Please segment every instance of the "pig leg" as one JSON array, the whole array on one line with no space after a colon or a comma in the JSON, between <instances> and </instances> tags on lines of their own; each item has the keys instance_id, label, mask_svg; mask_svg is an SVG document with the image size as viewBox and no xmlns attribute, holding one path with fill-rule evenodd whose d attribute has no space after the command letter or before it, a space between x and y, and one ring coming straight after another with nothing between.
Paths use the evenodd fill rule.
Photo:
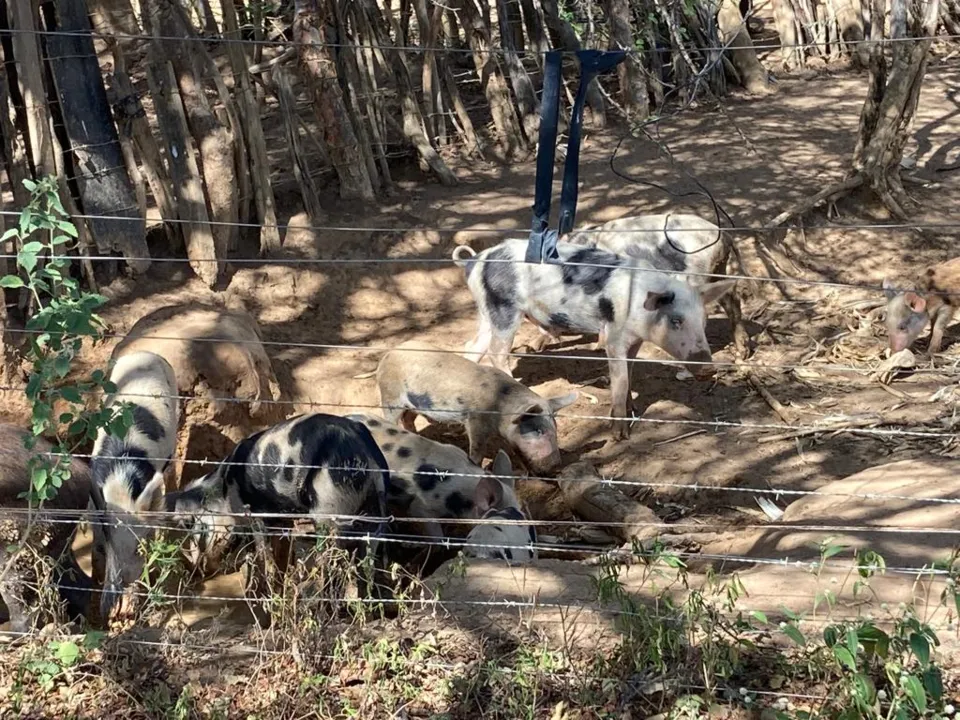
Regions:
<instances>
[{"instance_id":1,"label":"pig leg","mask_svg":"<svg viewBox=\"0 0 960 720\"><path fill-rule=\"evenodd\" d=\"M613 338L608 336L607 353L609 360L611 396L611 416L614 420L615 439L620 440L626 439L630 435L632 412L632 401L630 390L631 363L627 361L639 347L639 343L632 346L619 337Z\"/></svg>"},{"instance_id":2,"label":"pig leg","mask_svg":"<svg viewBox=\"0 0 960 720\"><path fill-rule=\"evenodd\" d=\"M389 395L381 391L381 407L385 420L395 425L400 423L402 417L406 414L408 410L402 402L402 398L394 395Z\"/></svg>"},{"instance_id":3,"label":"pig leg","mask_svg":"<svg viewBox=\"0 0 960 720\"><path fill-rule=\"evenodd\" d=\"M465 422L465 427L468 440L468 454L471 461L478 465L482 463L491 434L495 429L487 418L494 417L473 414L469 416Z\"/></svg>"},{"instance_id":4,"label":"pig leg","mask_svg":"<svg viewBox=\"0 0 960 720\"><path fill-rule=\"evenodd\" d=\"M940 351L944 333L953 313L951 307L944 305L935 313L932 323L932 329L928 352L931 356Z\"/></svg>"},{"instance_id":5,"label":"pig leg","mask_svg":"<svg viewBox=\"0 0 960 720\"><path fill-rule=\"evenodd\" d=\"M739 297L736 288L721 297L718 301L729 320L733 337L735 353L741 359L746 359L750 353L750 338L743 323L741 306Z\"/></svg>"},{"instance_id":6,"label":"pig leg","mask_svg":"<svg viewBox=\"0 0 960 720\"><path fill-rule=\"evenodd\" d=\"M481 311L477 333L473 340L467 343L464 348L464 356L479 365L486 355L489 349L493 335L493 330L488 316Z\"/></svg>"}]
</instances>

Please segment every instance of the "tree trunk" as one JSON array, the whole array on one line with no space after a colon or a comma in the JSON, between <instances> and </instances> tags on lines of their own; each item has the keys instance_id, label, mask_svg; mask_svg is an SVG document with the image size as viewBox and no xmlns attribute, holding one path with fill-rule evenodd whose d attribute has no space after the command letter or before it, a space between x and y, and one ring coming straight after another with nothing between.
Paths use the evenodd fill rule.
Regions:
<instances>
[{"instance_id":1,"label":"tree trunk","mask_svg":"<svg viewBox=\"0 0 960 720\"><path fill-rule=\"evenodd\" d=\"M297 45L300 68L312 96L314 108L320 121L326 148L340 181L340 195L342 199L360 198L370 200L374 198L373 187L365 165L355 161L361 153L356 133L350 121L337 78L335 63L325 42L322 30L328 19L321 14L317 0L295 0L295 14L293 28L293 38Z\"/></svg>"},{"instance_id":2,"label":"tree trunk","mask_svg":"<svg viewBox=\"0 0 960 720\"><path fill-rule=\"evenodd\" d=\"M384 186L388 193L393 191L393 183L386 155L386 115L382 103L377 103L376 98L381 97L380 85L378 78L378 57L380 69L384 67L382 51L376 39L376 34L371 28L364 8L354 3L350 7L354 25L358 33L357 39L363 51L359 55L364 96L366 96L369 116L369 122L376 146L377 159Z\"/></svg>"},{"instance_id":3,"label":"tree trunk","mask_svg":"<svg viewBox=\"0 0 960 720\"><path fill-rule=\"evenodd\" d=\"M545 30L543 13L539 0L520 0L523 20L529 40L529 48L534 53L538 67L543 68L544 56L550 49L550 44Z\"/></svg>"},{"instance_id":4,"label":"tree trunk","mask_svg":"<svg viewBox=\"0 0 960 720\"><path fill-rule=\"evenodd\" d=\"M621 101L629 119L640 120L645 119L649 114L649 94L641 62L637 55L633 53L635 49L631 23L632 18L629 0L604 0L604 11L608 18L610 29L610 48L631 51L618 68Z\"/></svg>"},{"instance_id":5,"label":"tree trunk","mask_svg":"<svg viewBox=\"0 0 960 720\"><path fill-rule=\"evenodd\" d=\"M498 64L497 53L493 51L490 28L479 11L474 0L459 0L463 23L468 42L471 48L478 78L490 107L494 123L504 147L504 154L507 159L528 150L514 111L506 81Z\"/></svg>"},{"instance_id":6,"label":"tree trunk","mask_svg":"<svg viewBox=\"0 0 960 720\"><path fill-rule=\"evenodd\" d=\"M434 14L432 18L428 10L426 0L412 0L422 44L424 48L421 78L424 122L431 141L439 142L439 127L443 124L441 86L434 47L438 40L440 17L443 9L437 5L434 9Z\"/></svg>"},{"instance_id":7,"label":"tree trunk","mask_svg":"<svg viewBox=\"0 0 960 720\"><path fill-rule=\"evenodd\" d=\"M56 18L48 17L56 33L48 36L46 40L51 72L57 91L63 123L73 157L73 167L84 214L93 216L86 221L98 247L114 248L122 252L135 273L144 273L150 267L149 250L146 242L144 209L137 198L113 121L93 43L86 7L83 0L57 0L54 4Z\"/></svg>"},{"instance_id":8,"label":"tree trunk","mask_svg":"<svg viewBox=\"0 0 960 720\"><path fill-rule=\"evenodd\" d=\"M720 31L720 38L724 45L730 43L735 49L729 51L734 65L744 88L750 93L765 93L773 90L765 70L758 59L738 5L734 0L721 0L717 18Z\"/></svg>"},{"instance_id":9,"label":"tree trunk","mask_svg":"<svg viewBox=\"0 0 960 720\"><path fill-rule=\"evenodd\" d=\"M859 138L854 159L854 168L864 175L865 181L897 218L907 219L906 209L912 202L902 187L899 172L909 128L915 114L932 43L939 20L939 0L928 0L922 22L918 22L915 34L919 39L911 43L897 43L904 48L894 54L888 80L879 95L868 96L864 106L863 116L875 117L877 121L864 123L860 131L868 133L865 138ZM892 0L891 30L897 29L895 23L901 12L906 15L906 0ZM876 73L882 79L884 70L881 66ZM873 86L874 70L871 66L871 90ZM878 13L878 3L874 2L874 13ZM882 49L873 59L882 58Z\"/></svg>"},{"instance_id":10,"label":"tree trunk","mask_svg":"<svg viewBox=\"0 0 960 720\"><path fill-rule=\"evenodd\" d=\"M522 15L519 0L499 0L497 12L501 30L504 48L508 43L517 51L525 50Z\"/></svg>"},{"instance_id":11,"label":"tree trunk","mask_svg":"<svg viewBox=\"0 0 960 720\"><path fill-rule=\"evenodd\" d=\"M582 49L581 43L574 29L567 21L560 17L558 5L558 0L541 0L548 29L553 37L554 46L567 51L574 52ZM590 108L594 126L598 128L606 127L606 115L605 104L598 80L594 78L587 87L586 105Z\"/></svg>"},{"instance_id":12,"label":"tree trunk","mask_svg":"<svg viewBox=\"0 0 960 720\"><path fill-rule=\"evenodd\" d=\"M211 288L216 285L224 268L223 257L219 255L211 229L200 171L195 159L194 149L172 66L167 61L159 41L154 41L148 53L147 75L165 148L188 256L193 270Z\"/></svg>"},{"instance_id":13,"label":"tree trunk","mask_svg":"<svg viewBox=\"0 0 960 720\"><path fill-rule=\"evenodd\" d=\"M523 47L516 44L514 30L519 30L519 13L516 18L518 25L512 25L511 7L518 9L514 4L517 0L497 0L497 10L504 60L508 70L521 121L528 141L533 144L537 141L540 119L540 108L532 82L521 62L517 51ZM522 41L522 29L520 35Z\"/></svg>"},{"instance_id":14,"label":"tree trunk","mask_svg":"<svg viewBox=\"0 0 960 720\"><path fill-rule=\"evenodd\" d=\"M456 185L459 181L428 140L426 127L417 101L404 50L395 49L396 61L391 64L400 99L403 119L402 131L404 135L417 151L422 160L438 177L444 185ZM391 45L389 35L379 29L383 26L379 7L371 0L365 4L369 29L375 36L376 43L386 51Z\"/></svg>"},{"instance_id":15,"label":"tree trunk","mask_svg":"<svg viewBox=\"0 0 960 720\"><path fill-rule=\"evenodd\" d=\"M790 70L802 66L802 51L799 47L803 35L798 32L799 27L795 11L791 0L773 0L774 21L781 45L781 58L784 69Z\"/></svg>"},{"instance_id":16,"label":"tree trunk","mask_svg":"<svg viewBox=\"0 0 960 720\"><path fill-rule=\"evenodd\" d=\"M22 182L30 178L30 174L27 149L23 137L18 131L16 125L16 112L11 101L8 85L8 76L5 63L0 63L0 132L2 132L3 142L2 148L3 162L11 188L15 208L25 208L30 202L30 193Z\"/></svg>"},{"instance_id":17,"label":"tree trunk","mask_svg":"<svg viewBox=\"0 0 960 720\"><path fill-rule=\"evenodd\" d=\"M43 77L43 66L40 52L37 19L32 0L12 0L8 5L11 27L14 31L12 40L21 93L26 107L26 111L28 151L35 173L43 175L54 175L56 171L54 140L51 131L50 117L46 102L46 95Z\"/></svg>"},{"instance_id":18,"label":"tree trunk","mask_svg":"<svg viewBox=\"0 0 960 720\"><path fill-rule=\"evenodd\" d=\"M177 252L182 242L181 230L177 222L178 216L175 202L170 193L170 177L165 167L161 153L141 102L133 87L126 70L125 57L121 45L115 41L110 43L114 59L113 90L115 95L114 114L121 142L124 137L131 138L142 165L140 169L149 186L160 211L171 252Z\"/></svg>"},{"instance_id":19,"label":"tree trunk","mask_svg":"<svg viewBox=\"0 0 960 720\"><path fill-rule=\"evenodd\" d=\"M204 33L205 37L214 38L219 37L219 30L216 19L212 11L210 0L195 0L198 14L203 23Z\"/></svg>"},{"instance_id":20,"label":"tree trunk","mask_svg":"<svg viewBox=\"0 0 960 720\"><path fill-rule=\"evenodd\" d=\"M247 149L250 174L260 232L259 244L261 256L267 256L279 249L281 245L274 192L270 178L270 165L260 115L260 110L248 71L249 62L241 44L230 40L241 40L236 11L232 0L221 2L226 43L234 78L234 95Z\"/></svg>"},{"instance_id":21,"label":"tree trunk","mask_svg":"<svg viewBox=\"0 0 960 720\"><path fill-rule=\"evenodd\" d=\"M172 0L142 0L145 25L163 49L165 58L171 62L176 74L182 104L192 136L198 150L210 218L216 223L211 228L216 245L218 259L225 259L230 249L236 246L239 231L238 224L241 197L249 196L249 179L238 176L237 167L246 174L246 162L237 162L234 151L235 142L241 144L239 133L232 133L215 115L206 96L203 85L205 78L214 86L219 78L219 70L204 62L210 58L201 42L194 38L182 9ZM224 106L232 111L231 100L226 96ZM239 121L231 124L239 130Z\"/></svg>"},{"instance_id":22,"label":"tree trunk","mask_svg":"<svg viewBox=\"0 0 960 720\"><path fill-rule=\"evenodd\" d=\"M284 121L288 148L290 152L294 176L299 186L305 210L312 224L321 224L326 220L326 216L320 204L318 191L309 173L309 168L306 163L306 155L301 149L296 110L296 100L292 90L288 72L279 64L274 67L272 77L279 101L281 116Z\"/></svg>"}]
</instances>

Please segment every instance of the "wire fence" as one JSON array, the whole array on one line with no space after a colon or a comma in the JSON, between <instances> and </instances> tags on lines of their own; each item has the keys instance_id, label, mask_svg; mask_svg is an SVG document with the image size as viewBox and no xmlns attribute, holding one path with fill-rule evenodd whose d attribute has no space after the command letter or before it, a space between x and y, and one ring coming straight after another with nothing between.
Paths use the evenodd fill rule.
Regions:
<instances>
[{"instance_id":1,"label":"wire fence","mask_svg":"<svg viewBox=\"0 0 960 720\"><path fill-rule=\"evenodd\" d=\"M131 516L112 508L3 507L0 511L0 529L10 518L20 528L41 524L89 529L128 529L143 537L172 532L191 538L228 526L238 543L257 538L316 541L329 536L320 528L294 529L295 521L336 526L338 538L408 549L519 555L525 552L587 564L590 568L657 561L663 553L683 565L696 562L711 564L730 576L751 568L785 569L810 574L877 573L878 565L857 555L852 559L801 551L785 552L759 546L754 552L691 550L686 547L705 534L734 530L769 537L798 533L856 538L844 551L847 556L866 543L909 544L913 552L881 570L903 583L927 583L926 609L932 608L930 587L949 593L954 586L958 568L944 563L944 557L918 558L946 547L960 547L960 530L957 525L960 496L952 486L913 495L886 489L839 490L798 488L786 481L783 487L754 487L738 478L717 484L644 478L643 459L637 456L626 471L589 478L602 487L620 491L631 498L639 492L687 493L698 501L707 493L712 497L779 501L781 505L808 498L834 498L837 505L862 502L895 509L875 522L853 523L780 519L763 521L698 516L669 519L617 521L581 518L572 513L566 518L537 518L518 502L519 518L496 515L456 516L435 512L412 516L390 509L390 491L392 478L403 477L411 487L447 487L472 487L486 479L498 481L504 488L530 481L558 484L557 476L529 472L521 477L499 474L491 469L367 468L369 474L384 476L388 503L383 516L362 512L337 512L329 507L300 508L296 511L257 512L242 505L205 505L188 513L167 509L139 510ZM892 420L894 413L874 411L855 413L809 411L803 422L765 422L729 418L739 412L732 408L712 418L630 417L627 422L647 427L673 427L696 430L661 442L679 442L698 433L734 434L748 440L764 433L790 443L804 437L905 441L915 449L945 453L957 447L956 406L948 407L942 389L929 397L930 419L926 423ZM576 621L583 624L609 627L609 618L676 621L676 614L626 609L609 603L553 600L540 597L540 589L524 589L476 599L429 597L388 599L378 598L324 599L332 604L401 605L415 610L501 614L546 614L535 622L556 625L570 620L549 615L587 609L603 612ZM430 233L439 237L468 236L487 242L526 237L526 228L480 227L476 224L430 223L411 225L316 222L305 224L209 221L209 227L323 233ZM563 263L569 267L654 274L694 280L733 279L751 283L860 293L882 305L885 288L870 282L850 282L784 275L708 272L590 259ZM370 344L281 339L268 336L258 340L211 336L103 332L104 340L177 341L196 343L206 352L221 343L245 347L269 348L276 355L283 349L299 349L315 355L346 353L378 355L405 350L386 343ZM360 255L365 250L356 246L350 257L228 257L227 263L241 267L273 266L323 272L331 268L380 268L394 273L407 268L450 268L452 257ZM627 364L706 367L730 371L732 383L751 371L788 372L814 369L822 373L836 373L836 383L843 386L850 374L873 375L882 363L882 358L846 363L817 358L812 362L694 360L626 357ZM286 461L278 463L233 458L160 457L140 450L134 460L160 468L166 465L199 467L207 473L191 487L203 487L213 473L252 469L274 471L273 476L289 473L308 478L333 471L356 472L356 465ZM456 54L537 57L543 54L534 49L470 48L430 45L325 42L320 47L289 40L224 37L202 37L203 44L232 44L281 50L321 47L342 50ZM411 410L410 406L332 401L307 397L250 398L215 392L217 404L274 406L288 413L315 408L335 412L370 410L379 413ZM183 586L173 591L137 587L127 593L138 600L175 604L198 603L231 606L252 603L248 596L206 592L195 586ZM950 234L960 227L960 220L943 222L820 223L816 231L887 233L926 232ZM689 82L698 86L731 50L805 50L837 44L833 42L727 44L697 48L711 58ZM186 41L181 37L158 34L84 33L17 28L0 30L0 39L31 35L41 38L91 37L111 43L123 42ZM775 612L788 605L808 605L812 599L801 589L797 592L758 592L728 615ZM110 639L117 644L167 651L224 652L223 645L120 636ZM511 350L503 357L550 360L560 372L576 363L608 362L608 357L576 351L518 353ZM222 263L223 257L137 257L121 254L95 254L86 259L93 263L148 261L162 265ZM935 366L910 368L910 372L921 379L936 378L951 388L960 374L960 358L946 353ZM730 222L717 228L718 238L768 235L785 232L785 227ZM960 35L942 33L932 37L843 40L844 47L894 46L926 40L960 41ZM94 482L102 482L102 467L131 462L130 454L72 452L70 458L95 462ZM826 617L804 616L803 623L819 627L864 621L865 612L845 608ZM166 394L125 392L116 400L172 400L183 404L199 397L191 392ZM801 692L750 690L752 696L824 703L828 696ZM531 530L526 541L505 533L507 540L491 543L485 535L476 540L467 533L484 528ZM127 164L64 174L66 181L93 180L128 171ZM624 543L624 536L639 530L665 543L666 549L653 551ZM76 213L75 220L130 222L119 214L141 210L137 205L105 213ZM230 649L232 653L288 657L297 651L239 644ZM566 410L556 415L559 426L570 421L606 422L610 415ZM675 161L659 134L659 122L687 109L689 98L671 113L649 119L642 126L655 125L658 133L647 137ZM448 672L461 671L457 664L399 657L395 662ZM771 635L768 628L741 629L744 635L758 642L757 653L775 652L761 643ZM470 260L482 265L522 267L523 260L479 256ZM703 232L702 227L685 227L681 224L641 233L658 238L672 233ZM46 330L7 326L3 332L11 337L50 336ZM13 588L22 579L6 577L11 566L6 560L0 564L0 588ZM397 96L393 89L354 94L355 99L365 101ZM928 625L937 632L955 632L957 620L948 613L945 620ZM462 415L462 408L438 405L428 410L439 416ZM41 105L9 102L8 110L27 113ZM222 78L235 82L246 70L221 68ZM164 217L161 221L175 227L196 223L188 218ZM401 143L371 139L368 146L383 151ZM480 85L471 73L455 74L455 83ZM914 522L901 521L892 513L921 510ZM58 582L61 591L88 592L90 587ZM900 284L900 292L927 290L913 280ZM583 531L606 533L601 542L585 542ZM498 410L470 409L470 416L501 416ZM383 160L411 156L412 150L382 153ZM425 351L445 355L464 355L462 351L436 347ZM623 231L590 226L596 238ZM96 149L94 144L63 149L62 155ZM84 60L95 55L57 55L55 61ZM679 684L680 688L694 692L717 689L694 684ZM941 289L938 295L947 300L960 296L960 290ZM431 537L427 525L442 525L444 537ZM0 391L18 393L25 387L12 383L0 386ZM3 248L0 261L16 262L18 255ZM515 578L536 570L535 565L514 568ZM343 656L320 653L313 660L339 661ZM31 633L0 631L7 638L32 637ZM0 217L10 219L21 215L16 210L0 210ZM337 168L330 166L312 170L311 175L334 172ZM37 457L61 458L57 452L36 452ZM423 94L423 86L417 79L413 92ZM444 148L466 147L466 143L447 143ZM597 681L620 681L624 678L593 678ZM786 298L786 304L802 303L799 298ZM450 109L433 115L454 117ZM48 257L76 260L72 254ZM465 108L470 111L488 107L484 104ZM441 252L437 243L426 255ZM683 88L677 86L667 92L679 94ZM9 66L21 65L21 60L9 60ZM99 391L83 391L92 398ZM634 58L644 52L631 49Z\"/></svg>"}]
</instances>

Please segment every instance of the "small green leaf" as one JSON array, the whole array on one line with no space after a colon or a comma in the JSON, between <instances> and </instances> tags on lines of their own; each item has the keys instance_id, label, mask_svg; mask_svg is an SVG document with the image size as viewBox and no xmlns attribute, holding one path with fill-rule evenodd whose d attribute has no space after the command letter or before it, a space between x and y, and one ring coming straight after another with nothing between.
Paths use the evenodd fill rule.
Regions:
<instances>
[{"instance_id":1,"label":"small green leaf","mask_svg":"<svg viewBox=\"0 0 960 720\"><path fill-rule=\"evenodd\" d=\"M843 545L833 545L826 548L822 553L822 559L824 560L829 559L833 557L847 549L847 547Z\"/></svg>"},{"instance_id":2,"label":"small green leaf","mask_svg":"<svg viewBox=\"0 0 960 720\"><path fill-rule=\"evenodd\" d=\"M84 650L95 650L100 648L105 637L106 637L106 633L102 631L88 631L85 635L83 641Z\"/></svg>"},{"instance_id":3,"label":"small green leaf","mask_svg":"<svg viewBox=\"0 0 960 720\"><path fill-rule=\"evenodd\" d=\"M37 241L32 241L23 245L20 252L24 253L35 254L40 253L44 249L44 245Z\"/></svg>"},{"instance_id":4,"label":"small green leaf","mask_svg":"<svg viewBox=\"0 0 960 720\"><path fill-rule=\"evenodd\" d=\"M7 275L0 278L0 287L12 289L24 287L26 285L19 276L13 275Z\"/></svg>"},{"instance_id":5,"label":"small green leaf","mask_svg":"<svg viewBox=\"0 0 960 720\"><path fill-rule=\"evenodd\" d=\"M829 647L833 647L838 642L838 630L837 626L832 625L824 628L823 635L825 644Z\"/></svg>"},{"instance_id":6,"label":"small green leaf","mask_svg":"<svg viewBox=\"0 0 960 720\"><path fill-rule=\"evenodd\" d=\"M841 665L846 667L851 670L856 670L856 663L853 654L851 654L848 648L844 646L838 645L833 648L834 656Z\"/></svg>"},{"instance_id":7,"label":"small green leaf","mask_svg":"<svg viewBox=\"0 0 960 720\"><path fill-rule=\"evenodd\" d=\"M62 666L66 668L71 667L76 664L80 656L80 649L74 642L68 641L56 643L55 656Z\"/></svg>"},{"instance_id":8,"label":"small green leaf","mask_svg":"<svg viewBox=\"0 0 960 720\"><path fill-rule=\"evenodd\" d=\"M846 635L846 646L852 656L856 656L858 651L859 639L857 631L853 628L848 628Z\"/></svg>"},{"instance_id":9,"label":"small green leaf","mask_svg":"<svg viewBox=\"0 0 960 720\"><path fill-rule=\"evenodd\" d=\"M918 633L912 633L909 638L909 641L911 649L923 667L929 666L930 650L929 643L926 637Z\"/></svg>"},{"instance_id":10,"label":"small green leaf","mask_svg":"<svg viewBox=\"0 0 960 720\"><path fill-rule=\"evenodd\" d=\"M797 645L802 646L806 644L805 636L793 625L787 624L782 630L787 637L794 641Z\"/></svg>"},{"instance_id":11,"label":"small green leaf","mask_svg":"<svg viewBox=\"0 0 960 720\"><path fill-rule=\"evenodd\" d=\"M922 716L925 713L927 705L926 693L919 679L912 675L906 677L903 681L902 687L905 693Z\"/></svg>"},{"instance_id":12,"label":"small green leaf","mask_svg":"<svg viewBox=\"0 0 960 720\"><path fill-rule=\"evenodd\" d=\"M18 236L19 232L17 228L11 228L6 230L0 238L0 242L2 242Z\"/></svg>"},{"instance_id":13,"label":"small green leaf","mask_svg":"<svg viewBox=\"0 0 960 720\"><path fill-rule=\"evenodd\" d=\"M56 224L59 229L68 234L74 238L78 238L78 232L76 228L73 223L65 220L59 220Z\"/></svg>"},{"instance_id":14,"label":"small green leaf","mask_svg":"<svg viewBox=\"0 0 960 720\"><path fill-rule=\"evenodd\" d=\"M31 273L36 267L38 261L36 255L24 252L19 252L17 259L18 265L22 267L27 273Z\"/></svg>"},{"instance_id":15,"label":"small green leaf","mask_svg":"<svg viewBox=\"0 0 960 720\"><path fill-rule=\"evenodd\" d=\"M853 684L855 697L859 700L862 706L872 706L876 699L876 689L874 683L867 675L860 673L856 673L853 677Z\"/></svg>"},{"instance_id":16,"label":"small green leaf","mask_svg":"<svg viewBox=\"0 0 960 720\"><path fill-rule=\"evenodd\" d=\"M761 623L765 624L769 624L768 618L764 612L755 610L749 613L754 619Z\"/></svg>"},{"instance_id":17,"label":"small green leaf","mask_svg":"<svg viewBox=\"0 0 960 720\"><path fill-rule=\"evenodd\" d=\"M35 192L38 186L36 182L32 180L28 179L23 179L22 182L23 186L27 189L27 191L31 193Z\"/></svg>"},{"instance_id":18,"label":"small green leaf","mask_svg":"<svg viewBox=\"0 0 960 720\"><path fill-rule=\"evenodd\" d=\"M927 693L935 702L939 702L943 696L943 686L942 675L940 669L932 665L924 670L922 678L923 685Z\"/></svg>"},{"instance_id":19,"label":"small green leaf","mask_svg":"<svg viewBox=\"0 0 960 720\"><path fill-rule=\"evenodd\" d=\"M74 386L65 386L60 389L60 395L69 402L78 403L82 402L81 394L78 388Z\"/></svg>"}]
</instances>

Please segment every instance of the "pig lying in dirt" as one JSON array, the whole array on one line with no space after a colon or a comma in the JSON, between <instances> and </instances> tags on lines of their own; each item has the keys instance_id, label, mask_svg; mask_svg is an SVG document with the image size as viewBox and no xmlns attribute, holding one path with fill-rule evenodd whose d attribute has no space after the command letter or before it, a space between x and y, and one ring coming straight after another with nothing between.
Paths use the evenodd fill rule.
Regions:
<instances>
[{"instance_id":1,"label":"pig lying in dirt","mask_svg":"<svg viewBox=\"0 0 960 720\"><path fill-rule=\"evenodd\" d=\"M30 488L31 478L28 464L32 455L52 452L52 446L44 440L37 440L34 450L28 451L23 444L24 430L0 423L0 572L6 570L0 588L0 594L6 606L12 630L24 633L37 624L41 610L34 588L45 581L39 567L37 555L45 556L53 562L53 582L57 584L60 597L65 602L68 618L81 618L86 615L92 586L91 580L78 566L71 546L80 514L89 502L91 481L89 468L77 459L71 460L69 480L64 483L54 498L45 502L36 512L28 538L24 536L29 521L24 512L4 513L3 508L25 509L29 501L19 496ZM54 516L43 516L44 510L77 510L77 515L58 513ZM12 546L19 546L24 549L11 555Z\"/></svg>"},{"instance_id":2,"label":"pig lying in dirt","mask_svg":"<svg viewBox=\"0 0 960 720\"><path fill-rule=\"evenodd\" d=\"M212 473L196 480L185 489L166 496L167 508L176 514L176 524L195 533L198 555L221 553L228 539L244 519L235 516L243 512L312 515L317 524L336 525L354 534L382 532L382 518L386 517L386 488L389 484L389 465L364 424L333 415L311 414L296 417L255 434L240 442ZM263 522L272 528L290 528L293 521L270 517ZM331 518L337 516L371 516L370 522Z\"/></svg>"},{"instance_id":3,"label":"pig lying in dirt","mask_svg":"<svg viewBox=\"0 0 960 720\"><path fill-rule=\"evenodd\" d=\"M912 346L929 322L932 328L928 352L932 355L940 351L944 333L960 304L960 257L927 268L915 282L916 291L906 291L899 289L888 278L882 281L887 300L885 323L891 352L895 353Z\"/></svg>"},{"instance_id":4,"label":"pig lying in dirt","mask_svg":"<svg viewBox=\"0 0 960 720\"><path fill-rule=\"evenodd\" d=\"M272 402L280 399L280 390L271 362L264 349L260 330L254 318L247 311L227 308L212 304L186 303L159 308L138 320L114 350L114 359L143 349L162 355L173 366L181 396L195 396L186 401L183 414L187 420L180 435L177 454L183 457L222 457L249 434L287 418L288 406ZM183 464L168 475L168 490L181 488L203 473L201 465Z\"/></svg>"},{"instance_id":5,"label":"pig lying in dirt","mask_svg":"<svg viewBox=\"0 0 960 720\"><path fill-rule=\"evenodd\" d=\"M551 472L560 463L555 412L577 401L577 392L553 398L544 398L495 368L481 366L461 356L426 343L411 341L402 344L382 357L376 373L382 407L387 420L412 432L416 415L421 414L435 422L457 422L465 425L469 443L469 459L479 465L491 443L497 435L519 454L533 473Z\"/></svg>"},{"instance_id":6,"label":"pig lying in dirt","mask_svg":"<svg viewBox=\"0 0 960 720\"><path fill-rule=\"evenodd\" d=\"M458 447L434 441L403 429L371 415L355 414L346 417L362 423L368 428L383 452L392 473L387 498L389 512L394 516L412 518L493 519L497 517L524 522L526 518L515 493L515 482L509 457L501 449L492 463L488 474ZM464 553L482 557L501 557L512 562L527 562L536 558L535 545L536 538L533 526L506 523L474 526L474 533ZM471 526L457 523L444 527L437 521L416 525L401 523L400 528L424 528L423 534L435 538L461 536Z\"/></svg>"},{"instance_id":7,"label":"pig lying in dirt","mask_svg":"<svg viewBox=\"0 0 960 720\"><path fill-rule=\"evenodd\" d=\"M717 300L732 288L734 281L713 282L700 289L672 276L656 272L634 272L632 268L654 268L647 260L621 256L601 249L558 243L561 264L537 264L524 262L527 240L508 240L463 261L457 247L453 259L466 270L467 282L479 310L478 336L466 346L466 354L478 362L488 353L495 367L510 374L508 355L512 350L515 335L524 316L552 335L570 331L603 335L609 360L612 401L611 418L619 419L632 417L630 386L631 359L645 340L653 343L677 359L698 363L691 368L697 375L707 375L712 356L705 334L706 315L704 305ZM616 423L618 438L629 435L630 423Z\"/></svg>"},{"instance_id":8,"label":"pig lying in dirt","mask_svg":"<svg viewBox=\"0 0 960 720\"><path fill-rule=\"evenodd\" d=\"M100 429L94 446L91 467L93 479L91 500L99 515L92 522L94 538L93 557L94 579L104 584L100 606L101 620L106 622L125 589L141 577L144 561L137 547L153 536L157 520L152 513L163 509L164 471L175 450L179 418L176 380L173 369L165 359L151 352L141 351L120 357L113 366L109 378L117 387L117 392L105 400L106 407L125 401L132 404L133 423L123 438L113 436Z\"/></svg>"}]
</instances>

